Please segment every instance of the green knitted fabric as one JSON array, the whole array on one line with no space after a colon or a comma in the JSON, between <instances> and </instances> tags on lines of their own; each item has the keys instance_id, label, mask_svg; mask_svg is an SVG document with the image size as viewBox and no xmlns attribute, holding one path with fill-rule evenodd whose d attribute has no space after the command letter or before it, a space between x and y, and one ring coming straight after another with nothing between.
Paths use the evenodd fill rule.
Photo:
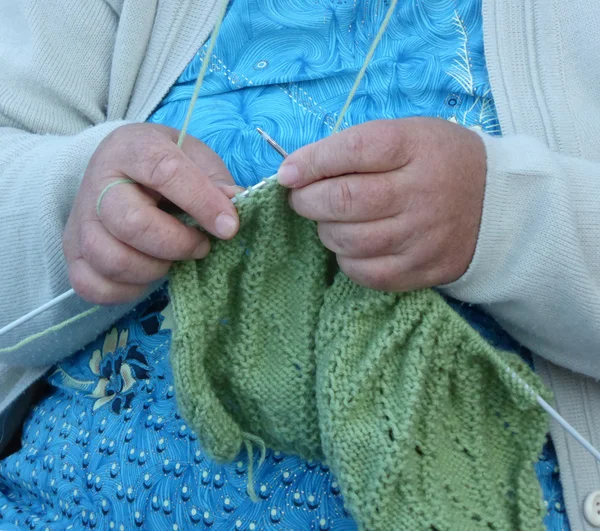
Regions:
<instances>
[{"instance_id":1,"label":"green knitted fabric","mask_svg":"<svg viewBox=\"0 0 600 531\"><path fill-rule=\"evenodd\" d=\"M270 448L327 461L337 478L349 510L362 528L375 531L416 530L543 530L541 494L533 466L545 440L546 420L534 398L507 371L508 365L539 393L543 391L536 377L517 356L493 349L432 290L401 294L382 293L359 287L338 271L330 253L320 244L315 224L296 215L287 204L285 190L272 184L240 202L241 231L232 242L215 242L212 252L205 260L179 263L173 268L170 287L176 322L172 362L180 411L196 431L205 450L217 460L233 460L242 447L246 433L260 437Z\"/></svg>"}]
</instances>

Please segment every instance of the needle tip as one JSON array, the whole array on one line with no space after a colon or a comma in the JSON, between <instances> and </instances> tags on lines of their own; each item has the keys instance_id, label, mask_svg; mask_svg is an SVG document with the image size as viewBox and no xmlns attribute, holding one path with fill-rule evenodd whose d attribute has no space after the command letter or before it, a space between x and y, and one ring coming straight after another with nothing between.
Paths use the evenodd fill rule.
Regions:
<instances>
[{"instance_id":1,"label":"needle tip","mask_svg":"<svg viewBox=\"0 0 600 531\"><path fill-rule=\"evenodd\" d=\"M278 144L264 131L259 127L256 127L256 130L266 142L278 152L282 157L286 158L288 155L286 151Z\"/></svg>"}]
</instances>

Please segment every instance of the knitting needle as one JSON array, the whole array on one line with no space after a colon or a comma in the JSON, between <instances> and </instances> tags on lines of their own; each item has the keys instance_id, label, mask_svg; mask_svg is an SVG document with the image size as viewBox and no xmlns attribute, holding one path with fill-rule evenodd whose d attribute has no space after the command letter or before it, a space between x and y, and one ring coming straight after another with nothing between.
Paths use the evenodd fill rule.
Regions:
<instances>
[{"instance_id":1,"label":"knitting needle","mask_svg":"<svg viewBox=\"0 0 600 531\"><path fill-rule=\"evenodd\" d=\"M0 329L0 336L12 330L18 326L32 319L43 312L75 294L75 290L71 289L46 303L26 314L9 324Z\"/></svg>"},{"instance_id":2,"label":"knitting needle","mask_svg":"<svg viewBox=\"0 0 600 531\"><path fill-rule=\"evenodd\" d=\"M267 143L272 147L284 158L288 157L288 153L276 142L264 131L259 127L257 127L256 130Z\"/></svg>"},{"instance_id":3,"label":"knitting needle","mask_svg":"<svg viewBox=\"0 0 600 531\"><path fill-rule=\"evenodd\" d=\"M571 425L549 404L526 383L524 379L517 374L514 370L509 367L506 367L506 372L534 397L539 405L543 409L586 450L600 463L600 452L589 442Z\"/></svg>"},{"instance_id":4,"label":"knitting needle","mask_svg":"<svg viewBox=\"0 0 600 531\"><path fill-rule=\"evenodd\" d=\"M231 200L233 204L237 203L239 199L246 198L252 192L260 188L266 184L275 180L277 176L276 174L261 181L255 185L247 189L241 193L236 196ZM256 127L256 130L264 140L284 158L288 157L288 153L275 141L263 130L259 127Z\"/></svg>"}]
</instances>

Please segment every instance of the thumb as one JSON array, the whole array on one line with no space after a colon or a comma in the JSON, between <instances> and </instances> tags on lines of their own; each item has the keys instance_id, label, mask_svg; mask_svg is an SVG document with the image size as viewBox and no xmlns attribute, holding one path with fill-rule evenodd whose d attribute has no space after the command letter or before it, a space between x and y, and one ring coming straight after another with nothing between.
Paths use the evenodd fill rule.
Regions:
<instances>
[{"instance_id":1,"label":"thumb","mask_svg":"<svg viewBox=\"0 0 600 531\"><path fill-rule=\"evenodd\" d=\"M408 162L409 129L408 120L377 120L354 126L343 131L301 148L288 156L278 170L278 180L281 185L296 188L300 188L322 179L356 173L384 172L400 168Z\"/></svg>"}]
</instances>

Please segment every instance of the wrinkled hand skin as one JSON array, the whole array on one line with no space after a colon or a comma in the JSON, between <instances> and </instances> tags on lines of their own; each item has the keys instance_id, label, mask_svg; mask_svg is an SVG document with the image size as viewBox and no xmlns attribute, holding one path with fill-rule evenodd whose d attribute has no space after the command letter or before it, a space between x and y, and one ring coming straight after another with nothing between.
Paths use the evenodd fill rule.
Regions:
<instances>
[{"instance_id":1,"label":"wrinkled hand skin","mask_svg":"<svg viewBox=\"0 0 600 531\"><path fill-rule=\"evenodd\" d=\"M374 289L389 291L406 291L443 285L457 280L467 271L475 251L481 220L487 169L485 146L478 134L464 127L441 119L410 118L404 119L374 121L355 126L300 149L289 156L279 169L279 183L291 187L290 204L298 214L318 222L319 235L324 245L336 254L340 268L356 283Z\"/></svg>"},{"instance_id":2,"label":"wrinkled hand skin","mask_svg":"<svg viewBox=\"0 0 600 531\"><path fill-rule=\"evenodd\" d=\"M63 250L67 264L70 284L81 297L95 304L116 304L134 301L142 295L150 283L165 277L173 260L202 259L210 251L210 244L206 234L184 225L159 207L160 202L170 202L193 217L203 228L217 237L230 240L237 232L239 224L237 213L230 200L239 190L220 157L204 144L193 137L187 137L180 150L176 144L179 132L169 127L151 124L132 124L120 127L105 138L90 159L63 234ZM135 184L118 184L107 190L97 211L98 199L109 184L122 179L132 179Z\"/></svg>"}]
</instances>

